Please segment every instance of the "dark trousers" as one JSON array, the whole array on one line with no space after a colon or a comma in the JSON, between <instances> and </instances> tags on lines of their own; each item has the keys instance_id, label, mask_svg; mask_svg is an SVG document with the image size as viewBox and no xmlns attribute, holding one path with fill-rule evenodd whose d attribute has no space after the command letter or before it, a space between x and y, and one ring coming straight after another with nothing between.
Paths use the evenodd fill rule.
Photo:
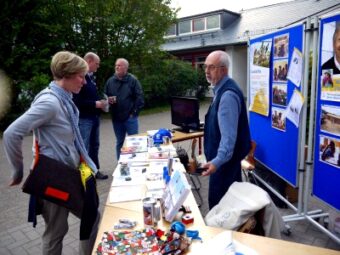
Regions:
<instances>
[{"instance_id":1,"label":"dark trousers","mask_svg":"<svg viewBox=\"0 0 340 255\"><path fill-rule=\"evenodd\" d=\"M219 168L216 171L216 172L211 175L210 174L209 185L209 193L208 195L209 209L211 209L216 205L217 205L222 198L228 190L232 183L236 181L241 181L241 166L240 162L227 162L227 163L223 165Z\"/></svg>"}]
</instances>

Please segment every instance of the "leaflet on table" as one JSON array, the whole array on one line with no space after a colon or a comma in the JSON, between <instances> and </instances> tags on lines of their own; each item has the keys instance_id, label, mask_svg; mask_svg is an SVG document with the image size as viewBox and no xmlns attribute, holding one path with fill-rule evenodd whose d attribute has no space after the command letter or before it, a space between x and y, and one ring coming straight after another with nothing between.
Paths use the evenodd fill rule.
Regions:
<instances>
[{"instance_id":1,"label":"leaflet on table","mask_svg":"<svg viewBox=\"0 0 340 255\"><path fill-rule=\"evenodd\" d=\"M120 155L119 162L146 162L148 159L148 153L146 152L140 152L142 153L138 153L122 154Z\"/></svg>"},{"instance_id":2,"label":"leaflet on table","mask_svg":"<svg viewBox=\"0 0 340 255\"><path fill-rule=\"evenodd\" d=\"M143 192L142 185L136 185L134 186L119 186L111 187L109 194L109 203L123 202L128 201L140 200L143 196Z\"/></svg>"},{"instance_id":3,"label":"leaflet on table","mask_svg":"<svg viewBox=\"0 0 340 255\"><path fill-rule=\"evenodd\" d=\"M129 170L127 174L122 174L121 169L122 164L118 164L118 165L113 174L113 179L111 187L112 186L123 186L140 185L145 184L145 177L147 170L148 166L138 166L136 167L132 166L128 166Z\"/></svg>"},{"instance_id":4,"label":"leaflet on table","mask_svg":"<svg viewBox=\"0 0 340 255\"><path fill-rule=\"evenodd\" d=\"M148 149L148 147L147 136L129 136L125 138L125 140L124 145L121 150L121 154L128 153L142 152L146 152Z\"/></svg>"},{"instance_id":5,"label":"leaflet on table","mask_svg":"<svg viewBox=\"0 0 340 255\"><path fill-rule=\"evenodd\" d=\"M122 164L124 163L119 163L113 174L112 186L126 186L146 184L148 189L155 189L164 188L163 174L163 170L164 166L167 166L167 161L158 161L156 162L152 161L147 164L149 165L134 166L134 163ZM128 170L121 168L127 166Z\"/></svg>"},{"instance_id":6,"label":"leaflet on table","mask_svg":"<svg viewBox=\"0 0 340 255\"><path fill-rule=\"evenodd\" d=\"M148 190L153 190L164 189L163 170L163 169L167 164L167 162L165 161L151 161L148 169L146 175L146 186Z\"/></svg>"},{"instance_id":7,"label":"leaflet on table","mask_svg":"<svg viewBox=\"0 0 340 255\"><path fill-rule=\"evenodd\" d=\"M210 254L211 252L211 247L214 247L214 255L230 255L239 254L254 255L258 255L258 253L254 250L235 240L233 240L232 235L232 231L227 230L218 234L214 237L213 238L208 240L201 243L197 243L196 245L191 247L191 252L194 254L201 255Z\"/></svg>"},{"instance_id":8,"label":"leaflet on table","mask_svg":"<svg viewBox=\"0 0 340 255\"><path fill-rule=\"evenodd\" d=\"M153 147L148 148L148 158L151 159L168 159L169 157L173 157L177 156L176 151L176 150L173 145L165 145L167 146Z\"/></svg>"}]
</instances>

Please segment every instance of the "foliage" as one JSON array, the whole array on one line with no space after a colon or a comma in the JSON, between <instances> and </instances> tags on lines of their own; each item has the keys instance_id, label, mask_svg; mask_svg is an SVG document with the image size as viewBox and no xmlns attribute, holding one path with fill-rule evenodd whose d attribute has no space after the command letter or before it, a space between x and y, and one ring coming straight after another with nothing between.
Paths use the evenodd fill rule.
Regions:
<instances>
[{"instance_id":1,"label":"foliage","mask_svg":"<svg viewBox=\"0 0 340 255\"><path fill-rule=\"evenodd\" d=\"M140 69L143 65L161 57L160 46L163 42L163 36L169 27L175 20L176 12L169 7L170 0L50 0L21 0L15 1L3 0L0 21L2 25L2 32L0 36L0 67L11 80L13 95L10 112L5 117L1 129L7 126L11 121L28 108L35 94L47 85L52 78L50 73L49 66L51 58L58 50L69 50L82 55L89 51L95 51L101 58L101 67L98 73L98 84L103 86L105 81L113 72L114 63L116 58L123 57L129 60L131 67L130 71L133 72L135 67Z\"/></svg>"},{"instance_id":2,"label":"foliage","mask_svg":"<svg viewBox=\"0 0 340 255\"><path fill-rule=\"evenodd\" d=\"M170 96L193 96L201 98L203 97L208 87L208 84L205 78L204 72L200 69L197 70L193 68L190 63L174 59L165 58L156 60L148 66L144 65L142 69L137 69L135 73L136 75L141 77L140 81L143 85L145 97L146 107L152 107L168 103Z\"/></svg>"}]
</instances>

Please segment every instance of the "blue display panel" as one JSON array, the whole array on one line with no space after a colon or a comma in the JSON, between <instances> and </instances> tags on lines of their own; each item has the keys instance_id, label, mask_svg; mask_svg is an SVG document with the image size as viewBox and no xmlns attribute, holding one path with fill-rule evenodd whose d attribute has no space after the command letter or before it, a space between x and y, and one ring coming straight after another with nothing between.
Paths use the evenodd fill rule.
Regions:
<instances>
[{"instance_id":1,"label":"blue display panel","mask_svg":"<svg viewBox=\"0 0 340 255\"><path fill-rule=\"evenodd\" d=\"M303 43L304 25L299 25L250 40L250 46L263 42L271 41L271 50L269 66L269 88L268 117L249 110L249 118L251 134L252 139L257 143L255 154L255 158L279 176L294 186L298 186L297 181L298 158L300 145L299 142L299 136L300 132L299 128L287 119L281 120L281 114L283 117L295 89L301 91L301 85L296 85L287 78L287 74L293 53L295 48L302 53L303 51ZM252 82L252 75L250 75L250 85ZM280 116L280 122L277 121L277 116ZM285 68L284 72L280 71Z\"/></svg>"},{"instance_id":2,"label":"blue display panel","mask_svg":"<svg viewBox=\"0 0 340 255\"><path fill-rule=\"evenodd\" d=\"M340 211L340 69L336 67L333 55L337 53L340 60L340 31L334 38L337 43L333 43L333 36L335 33L335 28L340 25L340 14L320 20L320 41L319 52L318 75L317 101L316 106L315 140L314 147L314 170L313 187L312 191L314 195ZM333 50L333 44L334 44L337 50Z\"/></svg>"}]
</instances>

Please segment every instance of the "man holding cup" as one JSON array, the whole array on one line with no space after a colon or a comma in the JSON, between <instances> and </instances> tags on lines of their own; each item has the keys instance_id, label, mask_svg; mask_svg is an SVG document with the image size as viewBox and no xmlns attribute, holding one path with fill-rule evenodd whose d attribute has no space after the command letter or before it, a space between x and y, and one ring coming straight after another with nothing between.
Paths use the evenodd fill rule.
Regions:
<instances>
[{"instance_id":1,"label":"man holding cup","mask_svg":"<svg viewBox=\"0 0 340 255\"><path fill-rule=\"evenodd\" d=\"M140 111L144 105L143 91L139 82L132 74L128 73L129 62L123 58L117 58L115 65L115 73L107 81L105 87L105 93L108 97L108 101L110 106L110 110L114 132L116 137L116 155L118 160L120 156L120 152L124 142L126 134L131 135L138 133L138 116Z\"/></svg>"}]
</instances>

